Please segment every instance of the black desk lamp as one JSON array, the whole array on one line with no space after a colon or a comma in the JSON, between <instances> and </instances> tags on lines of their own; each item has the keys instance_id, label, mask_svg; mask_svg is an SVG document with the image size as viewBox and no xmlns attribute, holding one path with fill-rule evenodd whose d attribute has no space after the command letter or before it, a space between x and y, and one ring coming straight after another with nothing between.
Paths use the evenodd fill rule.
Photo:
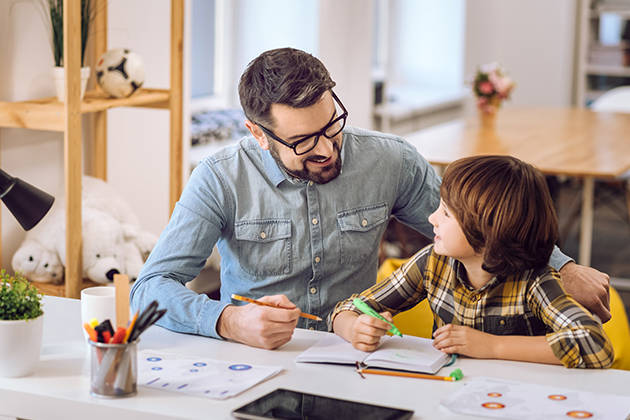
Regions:
<instances>
[{"instance_id":1,"label":"black desk lamp","mask_svg":"<svg viewBox=\"0 0 630 420\"><path fill-rule=\"evenodd\" d=\"M50 209L54 201L54 197L25 182L18 178L14 178L0 168L0 198L4 203L26 232L34 227L47 213Z\"/></svg>"}]
</instances>

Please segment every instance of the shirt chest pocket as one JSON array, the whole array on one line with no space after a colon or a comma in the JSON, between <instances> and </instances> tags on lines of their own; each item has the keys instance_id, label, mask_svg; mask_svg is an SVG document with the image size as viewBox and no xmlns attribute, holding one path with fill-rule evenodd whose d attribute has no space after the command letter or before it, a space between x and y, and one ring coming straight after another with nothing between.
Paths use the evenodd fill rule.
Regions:
<instances>
[{"instance_id":1,"label":"shirt chest pocket","mask_svg":"<svg viewBox=\"0 0 630 420\"><path fill-rule=\"evenodd\" d=\"M373 254L376 255L385 225L389 218L387 203L374 205L342 212L337 214L337 220L340 236L341 263L350 263L363 262Z\"/></svg>"},{"instance_id":2,"label":"shirt chest pocket","mask_svg":"<svg viewBox=\"0 0 630 420\"><path fill-rule=\"evenodd\" d=\"M544 335L546 332L544 324L533 316L528 316L520 314L522 315L502 316L489 316L487 315L483 317L483 331L495 335L520 335L533 336Z\"/></svg>"},{"instance_id":3,"label":"shirt chest pocket","mask_svg":"<svg viewBox=\"0 0 630 420\"><path fill-rule=\"evenodd\" d=\"M241 268L248 273L257 276L266 276L287 274L291 272L291 244L292 232L290 220L270 220L252 220L235 223L235 235L238 246L238 257Z\"/></svg>"}]
</instances>

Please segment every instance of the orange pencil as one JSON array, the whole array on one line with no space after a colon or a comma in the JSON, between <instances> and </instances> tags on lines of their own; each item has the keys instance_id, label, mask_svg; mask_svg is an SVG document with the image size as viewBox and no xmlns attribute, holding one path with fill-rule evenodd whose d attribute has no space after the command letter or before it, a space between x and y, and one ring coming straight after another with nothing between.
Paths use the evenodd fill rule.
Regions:
<instances>
[{"instance_id":1,"label":"orange pencil","mask_svg":"<svg viewBox=\"0 0 630 420\"><path fill-rule=\"evenodd\" d=\"M260 301L245 297L234 294L232 294L231 297L233 299L242 301L259 305L264 306L281 309L288 309L273 304ZM301 316L312 320L321 321L323 320L319 317L314 315L304 313L300 313L300 317Z\"/></svg>"},{"instance_id":2,"label":"orange pencil","mask_svg":"<svg viewBox=\"0 0 630 420\"><path fill-rule=\"evenodd\" d=\"M127 343L127 341L132 331L139 314L139 311L136 311L126 330L122 343Z\"/></svg>"},{"instance_id":3,"label":"orange pencil","mask_svg":"<svg viewBox=\"0 0 630 420\"><path fill-rule=\"evenodd\" d=\"M405 372L388 371L384 370L370 369L357 369L358 374L371 374L389 376L405 377L427 379L449 381L457 381L463 378L463 374L460 369L456 369L448 376L440 376L425 374Z\"/></svg>"}]
</instances>

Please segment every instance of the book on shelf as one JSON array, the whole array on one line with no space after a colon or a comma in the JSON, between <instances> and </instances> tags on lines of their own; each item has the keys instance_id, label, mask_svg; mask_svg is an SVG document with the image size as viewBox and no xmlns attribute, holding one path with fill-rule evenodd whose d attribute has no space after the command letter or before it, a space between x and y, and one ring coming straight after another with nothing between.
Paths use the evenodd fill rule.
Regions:
<instances>
[{"instance_id":1,"label":"book on shelf","mask_svg":"<svg viewBox=\"0 0 630 420\"><path fill-rule=\"evenodd\" d=\"M433 340L424 338L407 335L400 337L394 335L383 337L377 350L370 352L364 352L355 348L348 342L339 336L331 333L302 353L296 358L296 362L346 364L353 364L361 362L368 367L391 369L434 374L450 361L451 356L438 350L433 347Z\"/></svg>"}]
</instances>

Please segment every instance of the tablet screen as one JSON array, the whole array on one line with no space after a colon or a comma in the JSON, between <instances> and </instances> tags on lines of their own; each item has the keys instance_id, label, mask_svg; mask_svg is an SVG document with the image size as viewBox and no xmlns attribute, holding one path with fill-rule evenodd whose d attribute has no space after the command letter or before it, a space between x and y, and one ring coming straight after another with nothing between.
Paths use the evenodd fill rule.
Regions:
<instances>
[{"instance_id":1,"label":"tablet screen","mask_svg":"<svg viewBox=\"0 0 630 420\"><path fill-rule=\"evenodd\" d=\"M233 411L233 416L242 419L273 419L284 420L303 419L316 420L349 419L357 418L363 420L400 420L412 418L413 411L350 401L334 398L315 395L283 389L278 389Z\"/></svg>"}]
</instances>

